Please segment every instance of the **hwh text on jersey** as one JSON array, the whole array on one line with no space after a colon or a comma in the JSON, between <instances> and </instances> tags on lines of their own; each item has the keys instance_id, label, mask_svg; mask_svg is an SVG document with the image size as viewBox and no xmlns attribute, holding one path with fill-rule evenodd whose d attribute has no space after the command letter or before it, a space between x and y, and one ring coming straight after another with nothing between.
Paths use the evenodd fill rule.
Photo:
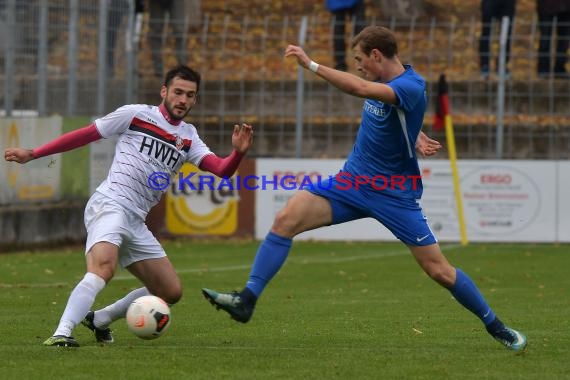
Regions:
<instances>
[{"instance_id":1,"label":"hwh text on jersey","mask_svg":"<svg viewBox=\"0 0 570 380\"><path fill-rule=\"evenodd\" d=\"M178 161L180 157L180 153L170 145L154 139L144 136L139 151L140 153L145 153L149 156L161 161L166 165L173 169L175 168Z\"/></svg>"}]
</instances>

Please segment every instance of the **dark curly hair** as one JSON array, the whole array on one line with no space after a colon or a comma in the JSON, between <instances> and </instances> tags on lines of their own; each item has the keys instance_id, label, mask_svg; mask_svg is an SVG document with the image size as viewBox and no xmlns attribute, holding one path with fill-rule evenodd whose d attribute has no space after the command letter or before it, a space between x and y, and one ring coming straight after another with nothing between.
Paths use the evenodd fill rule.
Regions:
<instances>
[{"instance_id":1,"label":"dark curly hair","mask_svg":"<svg viewBox=\"0 0 570 380\"><path fill-rule=\"evenodd\" d=\"M197 91L199 90L201 78L200 74L196 71L184 65L180 65L172 69L167 72L164 79L163 85L167 87L169 86L174 78L178 78L196 83Z\"/></svg>"}]
</instances>

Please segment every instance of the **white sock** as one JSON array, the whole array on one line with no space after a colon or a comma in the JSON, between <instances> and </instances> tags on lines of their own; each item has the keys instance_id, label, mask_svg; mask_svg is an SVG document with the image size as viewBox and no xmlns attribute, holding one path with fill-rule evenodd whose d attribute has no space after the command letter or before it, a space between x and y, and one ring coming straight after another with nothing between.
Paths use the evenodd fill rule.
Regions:
<instances>
[{"instance_id":1,"label":"white sock","mask_svg":"<svg viewBox=\"0 0 570 380\"><path fill-rule=\"evenodd\" d=\"M73 330L81 321L86 315L92 306L97 295L105 286L106 284L104 280L96 274L88 272L80 282L76 286L71 293L64 311L58 326L53 335L71 336Z\"/></svg>"},{"instance_id":2,"label":"white sock","mask_svg":"<svg viewBox=\"0 0 570 380\"><path fill-rule=\"evenodd\" d=\"M94 318L94 325L99 328L105 328L114 321L120 318L124 318L128 308L133 301L140 297L150 295L150 293L145 286L134 290L129 293L123 298L118 300L114 303L105 307L105 308L95 311Z\"/></svg>"}]
</instances>

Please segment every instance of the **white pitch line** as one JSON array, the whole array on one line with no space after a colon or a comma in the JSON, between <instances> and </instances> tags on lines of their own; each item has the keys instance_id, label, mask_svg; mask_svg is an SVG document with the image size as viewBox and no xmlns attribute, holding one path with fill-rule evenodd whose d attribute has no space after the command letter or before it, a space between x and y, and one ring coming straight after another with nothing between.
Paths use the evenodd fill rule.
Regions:
<instances>
[{"instance_id":1,"label":"white pitch line","mask_svg":"<svg viewBox=\"0 0 570 380\"><path fill-rule=\"evenodd\" d=\"M10 284L0 283L0 289L15 288L45 288L60 287L64 287L70 285L66 282L60 282L58 283L46 283L32 284L24 283Z\"/></svg>"},{"instance_id":2,"label":"white pitch line","mask_svg":"<svg viewBox=\"0 0 570 380\"><path fill-rule=\"evenodd\" d=\"M267 350L274 351L307 351L314 352L316 348L312 346L302 347L286 347L273 345L269 347L263 346L210 346L188 345L184 345L185 349L192 350L202 350L225 351L256 351L260 350L267 351ZM364 351L368 352L377 350L373 347L370 348L366 347L335 347L336 350L351 351ZM160 344L160 349L174 349L179 350L181 346ZM138 345L137 350L147 349L154 350L157 348L152 345Z\"/></svg>"},{"instance_id":3,"label":"white pitch line","mask_svg":"<svg viewBox=\"0 0 570 380\"><path fill-rule=\"evenodd\" d=\"M375 259L398 256L410 253L409 249L403 250L391 251L382 253L377 252L364 255L346 256L331 257L316 259L296 257L292 257L287 261L288 265L295 264L293 265L326 264L348 262ZM207 268L192 268L177 270L177 273L182 274L200 273L221 272L240 270L246 270L251 268L251 262L250 264ZM462 247L460 245L449 245L441 248L447 251ZM117 276L113 279L120 280L124 280L135 279L131 276L127 275L125 276Z\"/></svg>"},{"instance_id":4,"label":"white pitch line","mask_svg":"<svg viewBox=\"0 0 570 380\"><path fill-rule=\"evenodd\" d=\"M251 264L246 265L239 265L219 267L209 268L191 268L176 270L177 274L201 273L220 272L240 270L249 269ZM122 275L118 276L114 276L113 280L127 280L136 279L131 275L127 275L123 276Z\"/></svg>"},{"instance_id":5,"label":"white pitch line","mask_svg":"<svg viewBox=\"0 0 570 380\"><path fill-rule=\"evenodd\" d=\"M329 264L364 260L379 259L407 254L411 253L406 249L404 250L399 250L382 253L372 253L364 255L346 256L330 257L313 259L305 257L292 257L287 261L288 265ZM205 268L189 268L176 270L177 274L210 273L223 272L241 270L246 270L250 268L252 264L248 264ZM69 283L61 283L17 284L6 284L0 283L0 289L5 288L39 288L60 287L69 285ZM114 276L113 280L117 281L136 280L131 274ZM450 245L442 246L442 250L449 251L461 247L458 243L457 245Z\"/></svg>"}]
</instances>

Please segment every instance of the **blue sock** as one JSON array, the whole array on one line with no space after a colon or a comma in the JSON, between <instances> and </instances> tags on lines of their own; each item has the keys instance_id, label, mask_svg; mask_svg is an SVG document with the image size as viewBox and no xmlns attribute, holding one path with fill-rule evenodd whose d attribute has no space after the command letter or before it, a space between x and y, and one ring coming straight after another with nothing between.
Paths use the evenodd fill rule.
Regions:
<instances>
[{"instance_id":1,"label":"blue sock","mask_svg":"<svg viewBox=\"0 0 570 380\"><path fill-rule=\"evenodd\" d=\"M268 283L280 269L284 263L287 257L292 244L292 239L279 236L271 232L269 232L259 248L253 263L249 278L245 286L258 298Z\"/></svg>"},{"instance_id":2,"label":"blue sock","mask_svg":"<svg viewBox=\"0 0 570 380\"><path fill-rule=\"evenodd\" d=\"M485 300L477 287L470 277L458 268L456 268L456 281L452 288L449 289L452 294L458 302L477 316L486 326L490 324L495 320L496 316L495 314Z\"/></svg>"}]
</instances>

